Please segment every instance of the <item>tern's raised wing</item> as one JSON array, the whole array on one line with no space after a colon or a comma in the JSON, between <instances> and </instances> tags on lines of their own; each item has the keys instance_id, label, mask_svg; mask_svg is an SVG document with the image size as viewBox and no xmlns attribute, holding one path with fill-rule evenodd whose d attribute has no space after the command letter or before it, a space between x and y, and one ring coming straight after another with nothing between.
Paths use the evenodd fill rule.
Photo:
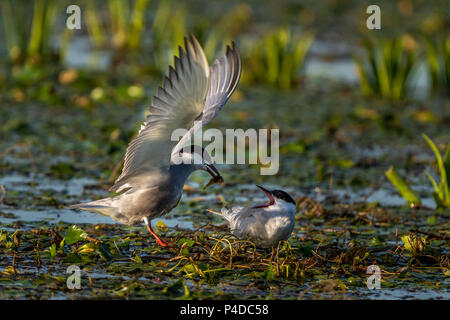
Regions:
<instances>
[{"instance_id":1,"label":"tern's raised wing","mask_svg":"<svg viewBox=\"0 0 450 320\"><path fill-rule=\"evenodd\" d=\"M209 87L201 119L202 123L202 126L211 121L223 107L234 91L239 81L241 73L241 62L239 53L234 42L233 42L231 47L227 45L226 52L216 59L210 69ZM196 127L192 127L180 140L173 150L172 155L176 154L186 143L191 137L195 130L200 128L200 126Z\"/></svg>"},{"instance_id":2,"label":"tern's raised wing","mask_svg":"<svg viewBox=\"0 0 450 320\"><path fill-rule=\"evenodd\" d=\"M171 141L172 132L176 129L181 128L189 129L193 126L194 120L201 117L208 91L209 83L209 66L205 55L200 45L191 33L189 39L185 39L185 50L179 46L179 57L174 58L175 68L169 66L169 75L164 78L163 86L158 88L158 94L153 97L152 104L149 109L150 113L142 126L137 136L128 146L125 157L122 172L111 190L119 191L128 186L136 186L142 184L148 184L149 177L157 175L169 167L171 151L176 142Z\"/></svg>"}]
</instances>

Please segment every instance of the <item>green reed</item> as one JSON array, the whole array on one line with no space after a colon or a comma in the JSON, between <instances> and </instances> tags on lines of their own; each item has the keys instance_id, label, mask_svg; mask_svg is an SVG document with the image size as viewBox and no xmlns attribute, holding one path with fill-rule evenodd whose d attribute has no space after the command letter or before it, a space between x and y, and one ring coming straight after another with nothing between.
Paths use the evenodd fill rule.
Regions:
<instances>
[{"instance_id":1,"label":"green reed","mask_svg":"<svg viewBox=\"0 0 450 320\"><path fill-rule=\"evenodd\" d=\"M307 53L314 39L313 33L297 33L292 31L287 28L280 28L265 35L254 43L246 60L247 69L246 76L248 81L268 84L283 89L290 89L297 81L301 70L304 64Z\"/></svg>"},{"instance_id":2,"label":"green reed","mask_svg":"<svg viewBox=\"0 0 450 320\"><path fill-rule=\"evenodd\" d=\"M428 71L431 81L432 90L435 92L441 91L446 93L447 95L450 94L450 37L448 36L440 36L442 37L426 38L425 42L426 50L426 54L428 67Z\"/></svg>"},{"instance_id":3,"label":"green reed","mask_svg":"<svg viewBox=\"0 0 450 320\"><path fill-rule=\"evenodd\" d=\"M365 52L364 56L354 58L357 68L361 87L363 94L370 96L378 96L393 100L401 100L407 96L412 73L417 63L417 54L413 39L407 36L389 39L376 40L365 38L363 42Z\"/></svg>"}]
</instances>

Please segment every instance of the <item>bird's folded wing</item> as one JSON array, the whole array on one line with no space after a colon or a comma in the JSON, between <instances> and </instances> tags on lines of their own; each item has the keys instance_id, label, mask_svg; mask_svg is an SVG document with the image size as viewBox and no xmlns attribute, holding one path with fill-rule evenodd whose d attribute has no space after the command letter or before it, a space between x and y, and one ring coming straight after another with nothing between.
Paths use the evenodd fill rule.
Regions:
<instances>
[{"instance_id":1,"label":"bird's folded wing","mask_svg":"<svg viewBox=\"0 0 450 320\"><path fill-rule=\"evenodd\" d=\"M241 73L241 62L239 53L234 42L233 42L231 47L227 45L226 52L216 59L210 69L209 86L201 120L203 125L211 121L223 107L234 91L239 81ZM191 128L180 140L173 150L172 155L176 154L190 139L195 130L199 129L201 126L197 126Z\"/></svg>"},{"instance_id":2,"label":"bird's folded wing","mask_svg":"<svg viewBox=\"0 0 450 320\"><path fill-rule=\"evenodd\" d=\"M150 113L142 126L137 136L128 146L125 157L122 172L111 190L119 191L126 187L148 184L150 177L154 177L169 168L171 152L177 141L171 141L172 132L177 128L191 129L195 119L200 117L204 107L209 85L209 66L205 55L200 45L193 35L189 35L189 39L185 39L185 50L179 46L179 57L175 57L175 68L169 66L169 75L165 77L163 86L158 88L158 94L153 97L152 104L149 109Z\"/></svg>"}]
</instances>

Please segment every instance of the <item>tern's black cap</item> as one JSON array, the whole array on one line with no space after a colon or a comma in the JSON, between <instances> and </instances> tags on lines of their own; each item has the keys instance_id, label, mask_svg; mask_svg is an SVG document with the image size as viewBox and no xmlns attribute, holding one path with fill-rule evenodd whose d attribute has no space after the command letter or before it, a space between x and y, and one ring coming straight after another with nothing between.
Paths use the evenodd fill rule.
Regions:
<instances>
[{"instance_id":1,"label":"tern's black cap","mask_svg":"<svg viewBox=\"0 0 450 320\"><path fill-rule=\"evenodd\" d=\"M293 204L296 205L295 201L289 194L284 191L280 190L272 190L271 193L274 197L285 201Z\"/></svg>"}]
</instances>

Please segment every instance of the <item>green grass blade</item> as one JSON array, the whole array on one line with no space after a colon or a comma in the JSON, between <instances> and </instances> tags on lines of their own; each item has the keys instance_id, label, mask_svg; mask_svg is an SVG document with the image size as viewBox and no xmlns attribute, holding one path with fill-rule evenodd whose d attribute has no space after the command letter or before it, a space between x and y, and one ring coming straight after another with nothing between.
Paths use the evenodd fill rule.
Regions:
<instances>
[{"instance_id":1,"label":"green grass blade","mask_svg":"<svg viewBox=\"0 0 450 320\"><path fill-rule=\"evenodd\" d=\"M447 147L446 154L445 152L444 160L443 162L446 175L447 179L447 185L449 185L450 169L450 142Z\"/></svg>"},{"instance_id":2,"label":"green grass blade","mask_svg":"<svg viewBox=\"0 0 450 320\"><path fill-rule=\"evenodd\" d=\"M444 200L447 208L450 208L450 183L449 179L450 175L450 144L449 142L444 158L444 166L447 182L447 198Z\"/></svg>"},{"instance_id":3,"label":"green grass blade","mask_svg":"<svg viewBox=\"0 0 450 320\"><path fill-rule=\"evenodd\" d=\"M22 52L21 51L19 40L19 36L17 32L16 23L14 18L13 20L13 16L11 4L9 0L3 0L1 4L2 19L4 24L4 32L9 55L12 60L16 60Z\"/></svg>"},{"instance_id":4,"label":"green grass blade","mask_svg":"<svg viewBox=\"0 0 450 320\"><path fill-rule=\"evenodd\" d=\"M435 191L435 193L439 194L440 190L440 189L437 182L436 181L431 175L429 172L425 171L425 174L429 180L433 187Z\"/></svg>"},{"instance_id":5,"label":"green grass blade","mask_svg":"<svg viewBox=\"0 0 450 320\"><path fill-rule=\"evenodd\" d=\"M63 33L62 34L60 39L59 52L60 63L63 64L66 58L66 57L70 43L70 41L74 32L71 29L65 28Z\"/></svg>"},{"instance_id":6,"label":"green grass blade","mask_svg":"<svg viewBox=\"0 0 450 320\"><path fill-rule=\"evenodd\" d=\"M420 204L420 200L418 196L396 172L393 166L391 166L385 173L386 176L389 180L394 186L405 200L407 200L408 204L412 204L416 205Z\"/></svg>"},{"instance_id":7,"label":"green grass blade","mask_svg":"<svg viewBox=\"0 0 450 320\"><path fill-rule=\"evenodd\" d=\"M431 39L426 39L425 44L426 42L426 49L428 65L428 69L432 84L433 89L437 89L439 85L439 68L437 48Z\"/></svg>"},{"instance_id":8,"label":"green grass blade","mask_svg":"<svg viewBox=\"0 0 450 320\"><path fill-rule=\"evenodd\" d=\"M439 194L443 202L446 203L449 201L449 185L448 187L446 168L445 168L443 159L442 158L439 151L434 143L426 134L422 134L422 137L426 140L430 147L433 151L435 155L441 180L439 186L439 190L438 194Z\"/></svg>"},{"instance_id":9,"label":"green grass blade","mask_svg":"<svg viewBox=\"0 0 450 320\"><path fill-rule=\"evenodd\" d=\"M95 47L100 48L104 47L106 43L106 37L104 36L104 32L101 26L100 20L96 12L95 4L89 1L86 7L86 24L89 37L91 41Z\"/></svg>"},{"instance_id":10,"label":"green grass blade","mask_svg":"<svg viewBox=\"0 0 450 320\"><path fill-rule=\"evenodd\" d=\"M267 77L268 83L275 84L278 76L279 74L279 61L278 56L279 58L278 47L276 41L276 37L275 35L271 35L267 37L265 46L266 50L267 73Z\"/></svg>"},{"instance_id":11,"label":"green grass blade","mask_svg":"<svg viewBox=\"0 0 450 320\"><path fill-rule=\"evenodd\" d=\"M33 11L33 15L31 27L31 32L29 40L28 49L28 54L32 55L38 53L41 47L43 27L45 11L45 5L43 0L35 0L34 5Z\"/></svg>"},{"instance_id":12,"label":"green grass blade","mask_svg":"<svg viewBox=\"0 0 450 320\"><path fill-rule=\"evenodd\" d=\"M129 47L135 50L141 46L142 32L144 30L145 22L145 14L147 6L148 6L149 0L136 0L133 9L131 18L131 22L130 33L128 37L129 39Z\"/></svg>"}]
</instances>

